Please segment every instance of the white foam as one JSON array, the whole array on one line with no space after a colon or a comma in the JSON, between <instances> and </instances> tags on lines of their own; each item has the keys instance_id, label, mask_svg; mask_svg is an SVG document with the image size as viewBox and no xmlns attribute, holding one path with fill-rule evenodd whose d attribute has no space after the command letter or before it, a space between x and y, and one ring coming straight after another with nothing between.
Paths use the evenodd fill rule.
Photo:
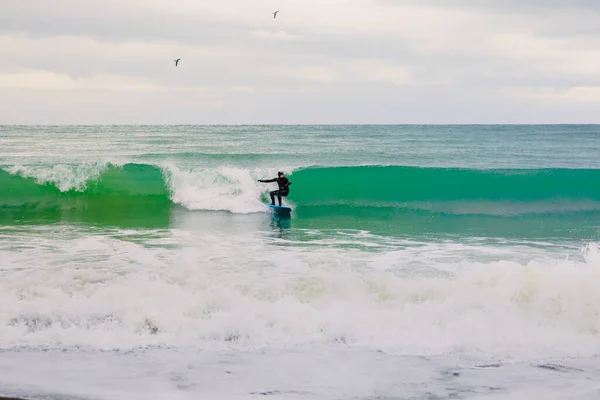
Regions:
<instances>
[{"instance_id":1,"label":"white foam","mask_svg":"<svg viewBox=\"0 0 600 400\"><path fill-rule=\"evenodd\" d=\"M59 190L64 191L74 190L83 191L88 180L96 180L109 163L79 163L77 164L58 164L50 166L44 165L27 165L29 166L17 165L6 168L8 173L34 179L40 184L53 183Z\"/></svg>"},{"instance_id":2,"label":"white foam","mask_svg":"<svg viewBox=\"0 0 600 400\"><path fill-rule=\"evenodd\" d=\"M274 187L256 182L260 179L267 179L276 176L276 169L249 170L240 168L224 167L209 169L186 169L170 165L163 167L172 193L172 200L176 203L180 204L191 210L227 211L244 214L264 211L265 208L261 201L261 193Z\"/></svg>"},{"instance_id":3,"label":"white foam","mask_svg":"<svg viewBox=\"0 0 600 400\"><path fill-rule=\"evenodd\" d=\"M195 347L274 346L330 342L340 342L421 354L445 352L464 348L492 353L554 352L570 354L600 351L597 337L600 332L600 294L596 288L600 277L600 252L596 244L590 244L580 261L538 259L523 263L507 260L476 262L460 257L460 253L449 251L447 259L422 257L429 252L443 253L445 245L412 247L404 250L379 253L339 248L307 248L277 245L256 237L213 235L178 238L180 248L153 246L100 236L52 242L54 247L33 241L29 258L9 257L11 249L2 249L3 268L0 284L0 346L91 346L97 348L128 348L152 344ZM420 259L429 272L423 275L415 266Z\"/></svg>"}]
</instances>

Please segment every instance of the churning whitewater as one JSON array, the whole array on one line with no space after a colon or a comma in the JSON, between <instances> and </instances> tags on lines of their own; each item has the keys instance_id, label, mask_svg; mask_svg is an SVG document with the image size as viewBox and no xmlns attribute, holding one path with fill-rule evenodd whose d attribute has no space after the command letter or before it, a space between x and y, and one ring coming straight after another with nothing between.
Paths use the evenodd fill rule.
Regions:
<instances>
[{"instance_id":1,"label":"churning whitewater","mask_svg":"<svg viewBox=\"0 0 600 400\"><path fill-rule=\"evenodd\" d=\"M280 239L274 243L261 236L214 232L137 233L124 231L81 238L62 227L26 232L21 228L3 232L3 278L0 284L0 347L9 348L20 346L113 349L129 349L147 345L197 347L204 349L342 343L415 354L451 352L459 347L468 352L504 352L511 355L544 351L567 355L599 350L596 338L600 328L600 298L596 283L600 277L600 253L596 245L590 245L571 261L558 253L554 259L540 250L530 262L520 245L508 243L502 249L474 244L425 243L385 239L359 233L321 240L318 248ZM11 246L27 242L27 254L12 252Z\"/></svg>"},{"instance_id":2,"label":"churning whitewater","mask_svg":"<svg viewBox=\"0 0 600 400\"><path fill-rule=\"evenodd\" d=\"M263 395L289 399L482 398L594 398L597 392L600 321L600 185L600 132L596 126L469 126L147 127L0 127L0 371L0 394L36 398L252 398ZM290 219L271 215L264 204L272 187L257 180L273 178L282 169L294 184L284 202L294 209Z\"/></svg>"}]
</instances>

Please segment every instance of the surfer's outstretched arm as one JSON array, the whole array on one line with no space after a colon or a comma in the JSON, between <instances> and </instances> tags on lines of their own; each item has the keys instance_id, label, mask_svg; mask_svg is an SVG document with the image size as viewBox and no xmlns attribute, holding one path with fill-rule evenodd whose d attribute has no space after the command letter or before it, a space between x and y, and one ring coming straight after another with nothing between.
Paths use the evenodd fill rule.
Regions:
<instances>
[{"instance_id":1,"label":"surfer's outstretched arm","mask_svg":"<svg viewBox=\"0 0 600 400\"><path fill-rule=\"evenodd\" d=\"M263 180L258 180L258 182L265 183L270 183L275 182L277 181L276 177L275 179Z\"/></svg>"}]
</instances>

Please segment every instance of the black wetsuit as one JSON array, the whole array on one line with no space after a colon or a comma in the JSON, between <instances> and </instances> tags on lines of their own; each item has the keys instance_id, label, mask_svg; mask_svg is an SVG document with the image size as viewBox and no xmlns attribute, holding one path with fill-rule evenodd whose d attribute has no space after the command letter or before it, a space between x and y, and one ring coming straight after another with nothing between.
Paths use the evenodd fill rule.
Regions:
<instances>
[{"instance_id":1,"label":"black wetsuit","mask_svg":"<svg viewBox=\"0 0 600 400\"><path fill-rule=\"evenodd\" d=\"M259 182L268 183L275 182L279 185L279 190L271 191L270 196L273 206L275 203L275 196L277 196L279 203L281 207L282 197L289 195L289 185L291 185L291 181L288 178L284 177L282 178L276 178L268 180L259 180Z\"/></svg>"}]
</instances>

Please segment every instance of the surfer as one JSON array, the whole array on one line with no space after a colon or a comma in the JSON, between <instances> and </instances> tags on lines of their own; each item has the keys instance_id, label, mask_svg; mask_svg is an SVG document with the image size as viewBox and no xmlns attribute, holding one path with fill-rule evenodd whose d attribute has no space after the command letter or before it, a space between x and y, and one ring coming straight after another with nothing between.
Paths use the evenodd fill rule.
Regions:
<instances>
[{"instance_id":1,"label":"surfer","mask_svg":"<svg viewBox=\"0 0 600 400\"><path fill-rule=\"evenodd\" d=\"M289 186L292 182L284 176L284 173L280 171L278 174L278 178L271 179L267 180L258 180L258 182L264 183L268 183L277 182L279 189L274 191L270 191L270 197L273 205L275 205L275 196L277 196L279 203L280 207L282 202L282 197L289 195Z\"/></svg>"}]
</instances>

